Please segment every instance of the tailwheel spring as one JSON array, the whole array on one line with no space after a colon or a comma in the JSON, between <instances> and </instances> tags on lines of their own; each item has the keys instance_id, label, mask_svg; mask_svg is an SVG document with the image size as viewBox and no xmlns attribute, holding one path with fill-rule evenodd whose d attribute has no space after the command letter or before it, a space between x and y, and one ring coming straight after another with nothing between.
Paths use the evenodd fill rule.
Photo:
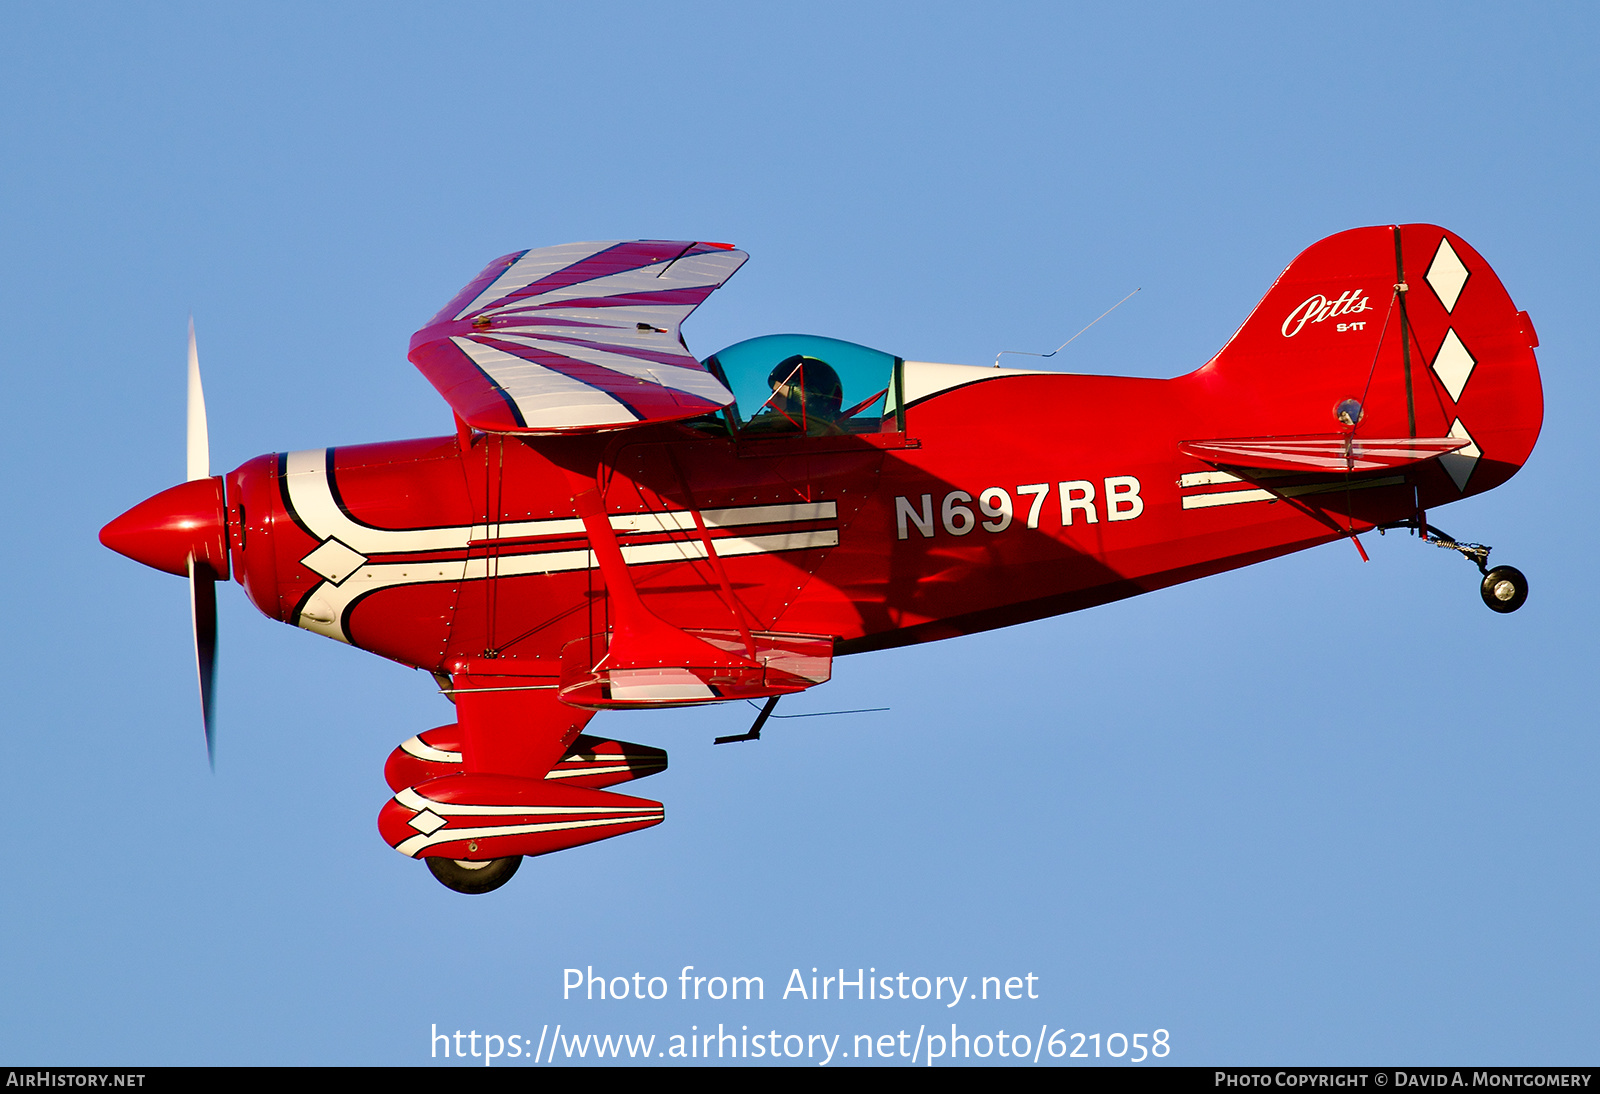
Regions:
<instances>
[{"instance_id":1,"label":"tailwheel spring","mask_svg":"<svg viewBox=\"0 0 1600 1094\"><path fill-rule=\"evenodd\" d=\"M1390 529L1404 528L1415 533L1420 532L1426 540L1439 547L1456 551L1475 564L1483 576L1479 591L1485 604L1495 612L1505 614L1516 611L1525 603L1528 593L1528 581L1520 571L1510 566L1500 566L1490 569L1487 564L1492 548L1482 544L1462 541L1416 517L1379 526L1380 535Z\"/></svg>"}]
</instances>

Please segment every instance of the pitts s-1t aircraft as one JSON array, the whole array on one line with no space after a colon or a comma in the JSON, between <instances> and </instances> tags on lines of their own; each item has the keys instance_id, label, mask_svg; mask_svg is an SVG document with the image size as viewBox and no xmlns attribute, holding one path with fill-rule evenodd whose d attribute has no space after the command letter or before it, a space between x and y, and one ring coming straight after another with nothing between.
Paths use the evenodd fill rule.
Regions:
<instances>
[{"instance_id":1,"label":"pitts s-1t aircraft","mask_svg":"<svg viewBox=\"0 0 1600 1094\"><path fill-rule=\"evenodd\" d=\"M141 503L103 528L101 542L137 561L190 579L207 746L211 744L216 582L232 576L265 615L434 674L457 719L401 743L384 769L394 794L377 817L382 837L458 892L488 892L507 881L522 860L659 824L663 805L606 789L665 769L663 750L582 733L596 711L765 699L751 741L779 698L827 682L833 657L960 635L1079 610L1347 537L1403 526L1476 562L1489 608L1513 612L1528 595L1524 576L1428 525L1429 510L1504 483L1530 456L1544 413L1533 326L1477 251L1443 228L1418 224L1354 229L1316 243L1289 266L1238 332L1200 369L1173 379L1125 378L913 361L829 337L759 336L697 361L678 334L681 322L747 259L726 244L656 241L582 243L520 252L494 260L413 337L409 356L456 412L451 436L258 456L224 476L212 476L191 330L189 480Z\"/></svg>"}]
</instances>

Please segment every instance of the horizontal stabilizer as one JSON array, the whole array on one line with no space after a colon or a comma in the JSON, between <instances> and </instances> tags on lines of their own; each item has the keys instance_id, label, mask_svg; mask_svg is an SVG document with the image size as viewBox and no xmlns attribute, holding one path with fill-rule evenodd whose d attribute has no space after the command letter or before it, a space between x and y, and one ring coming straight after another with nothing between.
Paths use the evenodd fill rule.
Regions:
<instances>
[{"instance_id":1,"label":"horizontal stabilizer","mask_svg":"<svg viewBox=\"0 0 1600 1094\"><path fill-rule=\"evenodd\" d=\"M1446 437L1408 438L1362 438L1339 434L1282 437L1266 437L1180 442L1181 453L1220 466L1303 472L1336 472L1345 473L1384 470L1425 461L1462 449L1472 443L1470 438Z\"/></svg>"}]
</instances>

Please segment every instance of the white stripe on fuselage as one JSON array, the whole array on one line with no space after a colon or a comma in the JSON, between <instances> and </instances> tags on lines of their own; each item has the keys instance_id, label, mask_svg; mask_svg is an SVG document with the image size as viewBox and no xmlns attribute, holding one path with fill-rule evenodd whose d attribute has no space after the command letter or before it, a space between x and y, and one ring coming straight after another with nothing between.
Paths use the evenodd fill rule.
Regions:
<instances>
[{"instance_id":1,"label":"white stripe on fuselage","mask_svg":"<svg viewBox=\"0 0 1600 1094\"><path fill-rule=\"evenodd\" d=\"M297 515L319 540L334 538L363 555L465 550L471 544L540 537L579 536L585 534L581 519L568 518L412 529L381 529L353 521L335 501L326 471L328 449L288 452L286 459L286 491ZM752 506L704 510L700 513L708 528L727 528L758 524L830 520L837 518L836 502L823 502ZM618 533L660 533L695 530L694 514L686 510L611 515L610 523Z\"/></svg>"},{"instance_id":2,"label":"white stripe on fuselage","mask_svg":"<svg viewBox=\"0 0 1600 1094\"><path fill-rule=\"evenodd\" d=\"M305 603L296 622L304 628L344 642L351 641L341 625L344 611L356 598L382 588L418 584L480 580L489 577L489 559L479 558L441 563L433 562L366 564L338 585L325 581L318 585ZM839 542L836 529L749 537L725 538L714 541L719 557L834 547ZM583 549L502 556L495 560L495 575L500 578L590 569L596 565L592 550ZM624 561L632 565L699 560L707 557L703 542L695 540L622 546Z\"/></svg>"},{"instance_id":3,"label":"white stripe on fuselage","mask_svg":"<svg viewBox=\"0 0 1600 1094\"><path fill-rule=\"evenodd\" d=\"M333 538L361 555L451 553L519 540L584 536L582 520L569 518L409 529L380 529L354 521L337 503L327 469L330 449L296 451L286 454L284 482L287 496L301 522L324 543ZM358 597L378 589L417 584L446 583L590 569L597 565L589 548L538 551L536 544L518 544L519 553L487 558L426 559L402 563L367 562L335 583L325 580L313 588L294 622L305 629L348 643L342 614ZM835 501L706 509L700 515L708 529L837 520ZM830 529L717 539L714 544L721 557L837 546L838 530ZM694 532L697 528L692 511L614 514L608 518L614 530L624 536ZM696 540L622 545L623 561L637 565L706 559L705 544Z\"/></svg>"},{"instance_id":4,"label":"white stripe on fuselage","mask_svg":"<svg viewBox=\"0 0 1600 1094\"><path fill-rule=\"evenodd\" d=\"M1217 491L1182 496L1181 509L1190 510L1319 494L1335 493L1398 485L1405 481L1404 476L1390 476L1379 479L1368 479L1343 482L1315 483L1281 487L1274 489L1248 489ZM1197 485L1213 485L1227 481L1240 482L1246 481L1220 472L1184 475L1179 484L1185 488ZM1220 478L1208 478L1212 475L1224 476Z\"/></svg>"}]
</instances>

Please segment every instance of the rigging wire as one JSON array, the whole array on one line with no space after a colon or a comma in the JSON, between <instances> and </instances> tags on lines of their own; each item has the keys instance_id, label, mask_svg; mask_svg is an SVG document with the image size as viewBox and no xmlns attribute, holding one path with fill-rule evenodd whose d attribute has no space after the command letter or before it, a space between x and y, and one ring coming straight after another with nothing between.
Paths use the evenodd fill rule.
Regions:
<instances>
[{"instance_id":1,"label":"rigging wire","mask_svg":"<svg viewBox=\"0 0 1600 1094\"><path fill-rule=\"evenodd\" d=\"M1003 350L996 355L994 367L999 368L999 358L1006 353L1046 358L1053 357L1072 342L1134 295L1143 290L1142 287L1135 289L1055 349L1048 353L1038 353L1030 351Z\"/></svg>"}]
</instances>

